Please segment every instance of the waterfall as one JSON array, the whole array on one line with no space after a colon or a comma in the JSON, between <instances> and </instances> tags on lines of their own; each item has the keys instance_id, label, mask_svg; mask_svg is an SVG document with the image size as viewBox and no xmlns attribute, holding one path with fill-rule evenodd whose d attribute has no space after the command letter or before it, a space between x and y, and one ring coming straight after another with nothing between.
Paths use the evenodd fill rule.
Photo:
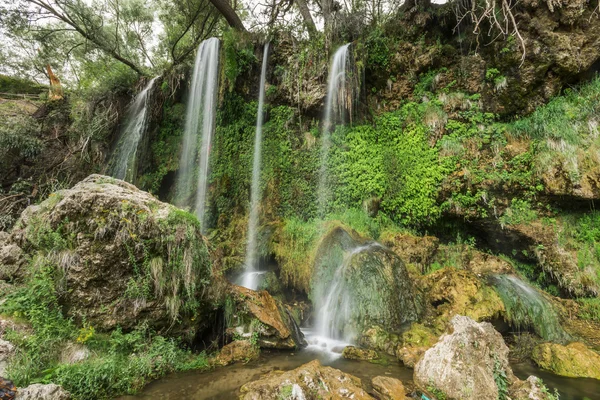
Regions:
<instances>
[{"instance_id":1,"label":"waterfall","mask_svg":"<svg viewBox=\"0 0 600 400\"><path fill-rule=\"evenodd\" d=\"M345 346L351 344L359 333L355 328L355 321L351 321L356 317L357 306L355 302L355 295L351 280L357 277L349 270L354 258L363 252L367 252L377 247L383 247L378 243L372 242L367 244L358 246L345 254L341 262L335 271L330 283L324 288L323 292L315 296L314 302L316 313L314 329L305 331L309 346L320 351L324 350L332 357L338 357Z\"/></svg>"},{"instance_id":2,"label":"waterfall","mask_svg":"<svg viewBox=\"0 0 600 400\"><path fill-rule=\"evenodd\" d=\"M337 123L344 123L344 118L347 107L349 89L347 84L346 73L350 43L342 46L335 53L331 65L328 78L328 85L322 132L319 177L317 193L318 199L318 209L319 217L323 218L327 210L327 202L329 202L327 161L331 142L330 135Z\"/></svg>"},{"instance_id":3,"label":"waterfall","mask_svg":"<svg viewBox=\"0 0 600 400\"><path fill-rule=\"evenodd\" d=\"M217 96L219 57L219 39L211 38L202 42L198 48L194 66L193 75L186 112L186 119L184 131L183 146L177 181L177 188L178 192L176 202L178 206L192 206L201 224L202 233L206 233L206 202L208 186L209 160L212 138L214 132ZM197 171L197 180L193 181Z\"/></svg>"},{"instance_id":4,"label":"waterfall","mask_svg":"<svg viewBox=\"0 0 600 400\"><path fill-rule=\"evenodd\" d=\"M506 318L508 323L517 329L525 328L523 329L531 328L541 337L546 340L563 342L571 338L563 329L560 323L560 318L551 302L537 290L517 277L512 275L495 275L490 278L493 285L496 289L504 303L506 310Z\"/></svg>"},{"instance_id":5,"label":"waterfall","mask_svg":"<svg viewBox=\"0 0 600 400\"><path fill-rule=\"evenodd\" d=\"M148 116L148 104L151 97L151 91L158 76L149 81L143 90L136 96L134 100L128 107L125 114L125 123L120 132L119 140L115 148L110 164L110 175L115 178L133 182L136 176L137 168L137 159L140 142L147 128Z\"/></svg>"},{"instance_id":6,"label":"waterfall","mask_svg":"<svg viewBox=\"0 0 600 400\"><path fill-rule=\"evenodd\" d=\"M257 234L259 219L259 210L261 195L260 185L261 165L262 133L264 118L263 108L264 104L266 74L267 68L269 45L268 41L264 46L261 74L259 89L259 98L256 125L254 147L251 190L250 199L250 212L248 225L245 267L246 270L242 277L242 281L241 285L252 290L256 290L258 286L258 278L262 271L257 271L256 249L257 245Z\"/></svg>"}]
</instances>

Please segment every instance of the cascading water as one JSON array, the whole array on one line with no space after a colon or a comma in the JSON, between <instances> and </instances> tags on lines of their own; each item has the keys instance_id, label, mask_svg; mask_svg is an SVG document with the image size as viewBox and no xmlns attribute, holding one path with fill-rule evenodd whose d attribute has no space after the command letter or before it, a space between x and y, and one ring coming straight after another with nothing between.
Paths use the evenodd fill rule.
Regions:
<instances>
[{"instance_id":1,"label":"cascading water","mask_svg":"<svg viewBox=\"0 0 600 400\"><path fill-rule=\"evenodd\" d=\"M264 102L269 43L267 42L264 47L260 84L255 136L253 162L251 191L250 212L248 226L245 267L245 271L242 277L241 285L252 290L256 290L258 286L259 277L264 271L257 271L257 259L256 255L257 249L257 234L259 218L259 210L261 194L260 187L261 161L262 137L262 128L264 120L263 108Z\"/></svg>"},{"instance_id":2,"label":"cascading water","mask_svg":"<svg viewBox=\"0 0 600 400\"><path fill-rule=\"evenodd\" d=\"M330 68L328 80L328 86L322 131L319 178L317 191L318 199L318 209L319 217L323 218L327 210L327 203L329 200L328 185L328 176L327 163L331 142L330 135L337 123L344 123L344 118L347 106L349 91L347 83L346 74L348 63L349 48L350 44L346 44L338 49L335 53Z\"/></svg>"},{"instance_id":3,"label":"cascading water","mask_svg":"<svg viewBox=\"0 0 600 400\"><path fill-rule=\"evenodd\" d=\"M202 233L206 233L206 204L208 185L209 161L212 138L214 132L217 97L219 54L219 39L211 38L201 42L197 52L187 108L182 153L177 181L178 193L176 203L180 206L192 206L201 224ZM194 179L197 168L197 179L194 183Z\"/></svg>"},{"instance_id":4,"label":"cascading water","mask_svg":"<svg viewBox=\"0 0 600 400\"><path fill-rule=\"evenodd\" d=\"M334 273L332 280L321 295L314 299L314 304L317 311L314 330L306 330L305 334L309 344L308 349L326 351L330 357L338 357L345 346L351 344L356 338L357 333L351 321L355 308L353 291L351 289L350 281L353 277L348 271L354 257L363 252L367 252L376 247L381 247L380 243L373 242L359 246L346 254Z\"/></svg>"},{"instance_id":5,"label":"cascading water","mask_svg":"<svg viewBox=\"0 0 600 400\"><path fill-rule=\"evenodd\" d=\"M517 277L512 275L495 275L490 278L493 285L496 289L504 303L506 310L507 321L514 327L518 329L525 328L531 328L541 337L547 340L562 342L570 339L569 333L565 332L561 325L559 316L551 302L538 291Z\"/></svg>"},{"instance_id":6,"label":"cascading water","mask_svg":"<svg viewBox=\"0 0 600 400\"><path fill-rule=\"evenodd\" d=\"M125 180L132 183L135 178L137 166L137 156L141 140L147 128L148 116L148 104L150 99L153 86L158 77L156 77L149 81L143 90L137 95L132 103L128 106L125 116L125 124L121 130L121 134L110 163L110 175L115 178Z\"/></svg>"}]
</instances>

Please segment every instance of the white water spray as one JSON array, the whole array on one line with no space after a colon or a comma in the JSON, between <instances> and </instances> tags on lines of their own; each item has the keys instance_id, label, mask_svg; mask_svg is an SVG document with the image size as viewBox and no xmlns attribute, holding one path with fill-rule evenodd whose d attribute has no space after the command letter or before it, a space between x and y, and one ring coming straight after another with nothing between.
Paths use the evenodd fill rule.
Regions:
<instances>
[{"instance_id":1,"label":"white water spray","mask_svg":"<svg viewBox=\"0 0 600 400\"><path fill-rule=\"evenodd\" d=\"M314 329L304 331L310 348L328 353L331 358L339 357L344 347L351 344L356 338L357 333L352 328L351 319L354 306L354 298L349 286L347 271L354 257L361 253L382 245L373 241L365 245L359 246L344 256L343 260L337 268L323 298L315 298L316 319Z\"/></svg>"},{"instance_id":2,"label":"white water spray","mask_svg":"<svg viewBox=\"0 0 600 400\"><path fill-rule=\"evenodd\" d=\"M317 192L318 198L318 209L319 217L323 218L327 210L327 204L329 200L327 162L331 143L330 134L334 130L337 123L344 123L344 119L349 91L347 84L346 74L350 44L346 44L338 49L335 53L331 65L329 73L325 111L322 132L319 179Z\"/></svg>"},{"instance_id":3,"label":"white water spray","mask_svg":"<svg viewBox=\"0 0 600 400\"><path fill-rule=\"evenodd\" d=\"M121 130L121 134L111 161L111 170L110 175L115 178L133 182L136 176L138 151L141 140L147 128L148 118L148 105L150 98L151 91L158 76L149 81L143 90L136 96L134 100L128 107L125 114L125 124Z\"/></svg>"},{"instance_id":4,"label":"white water spray","mask_svg":"<svg viewBox=\"0 0 600 400\"><path fill-rule=\"evenodd\" d=\"M263 106L264 108L265 86L267 66L269 47L269 43L265 43L264 49L261 74L259 90L259 97L256 126L254 148L252 177L250 213L248 225L248 234L246 250L245 271L242 277L242 281L241 285L252 290L256 290L258 286L258 278L264 271L257 271L257 259L256 255L257 239L257 235L259 220L259 210L261 194L260 186L261 164L262 136L262 130L264 119Z\"/></svg>"},{"instance_id":5,"label":"white water spray","mask_svg":"<svg viewBox=\"0 0 600 400\"><path fill-rule=\"evenodd\" d=\"M206 205L208 186L209 161L212 139L215 127L215 120L217 97L219 54L219 39L211 38L202 42L197 51L186 114L186 119L182 153L177 183L178 194L176 202L179 206L186 206L191 205L201 223L201 232L206 233ZM196 194L193 203L190 198L192 193ZM197 164L197 181L195 183L194 178Z\"/></svg>"}]
</instances>

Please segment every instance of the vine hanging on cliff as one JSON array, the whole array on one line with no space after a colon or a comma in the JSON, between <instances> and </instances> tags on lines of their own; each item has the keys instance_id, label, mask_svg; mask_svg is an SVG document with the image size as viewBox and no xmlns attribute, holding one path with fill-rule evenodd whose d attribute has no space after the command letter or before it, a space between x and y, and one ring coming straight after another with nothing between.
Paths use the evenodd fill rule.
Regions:
<instances>
[{"instance_id":1,"label":"vine hanging on cliff","mask_svg":"<svg viewBox=\"0 0 600 400\"><path fill-rule=\"evenodd\" d=\"M476 36L478 45L479 45L479 37L482 32L482 26L486 21L489 25L487 36L493 37L492 43L500 37L514 36L518 38L521 52L521 66L524 61L526 56L526 45L525 40L521 34L513 11L519 4L521 0L456 0L454 10L457 20L455 31L464 19L469 19L473 25L473 32Z\"/></svg>"}]
</instances>

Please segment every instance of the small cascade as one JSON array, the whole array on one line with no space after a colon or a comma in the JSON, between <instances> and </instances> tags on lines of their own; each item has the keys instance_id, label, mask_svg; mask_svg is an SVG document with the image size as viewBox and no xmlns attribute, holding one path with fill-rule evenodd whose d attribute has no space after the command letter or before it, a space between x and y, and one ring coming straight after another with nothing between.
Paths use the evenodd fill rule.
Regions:
<instances>
[{"instance_id":1,"label":"small cascade","mask_svg":"<svg viewBox=\"0 0 600 400\"><path fill-rule=\"evenodd\" d=\"M328 173L327 166L329 151L331 144L330 134L335 128L336 124L340 123L344 123L345 115L348 110L349 100L351 91L347 82L346 72L348 67L349 44L342 46L335 53L331 65L328 78L328 85L324 118L322 129L320 164L318 187L317 191L318 201L318 209L319 217L323 218L327 210L327 204L329 200L328 183Z\"/></svg>"},{"instance_id":2,"label":"small cascade","mask_svg":"<svg viewBox=\"0 0 600 400\"><path fill-rule=\"evenodd\" d=\"M561 342L568 341L570 337L561 326L559 316L551 302L537 290L517 277L512 275L495 275L490 278L493 285L497 290L506 307L507 322L516 329L532 329L541 337L546 340Z\"/></svg>"},{"instance_id":3,"label":"small cascade","mask_svg":"<svg viewBox=\"0 0 600 400\"><path fill-rule=\"evenodd\" d=\"M146 131L148 123L149 109L148 105L154 84L158 77L156 77L149 81L143 90L136 96L134 100L128 107L125 114L125 123L120 133L120 137L113 154L110 164L110 175L115 178L123 180L132 183L136 177L138 156L138 152L141 140Z\"/></svg>"},{"instance_id":4,"label":"small cascade","mask_svg":"<svg viewBox=\"0 0 600 400\"><path fill-rule=\"evenodd\" d=\"M259 212L261 196L260 184L261 166L262 134L262 130L264 119L264 115L263 111L265 92L265 86L269 46L268 41L264 46L259 92L259 98L256 124L254 148L251 191L250 200L250 213L248 226L245 267L245 271L242 277L241 285L252 290L256 290L259 283L259 277L266 271L257 271L257 234L259 222Z\"/></svg>"},{"instance_id":5,"label":"small cascade","mask_svg":"<svg viewBox=\"0 0 600 400\"><path fill-rule=\"evenodd\" d=\"M376 247L381 247L380 243L373 242L357 247L344 255L343 260L337 268L330 283L314 301L315 308L317 312L314 329L304 331L309 345L308 349L324 350L332 357L340 356L344 347L354 342L359 332L356 332L354 321L356 308L354 293L350 281L354 276L348 271L355 256L368 251Z\"/></svg>"},{"instance_id":6,"label":"small cascade","mask_svg":"<svg viewBox=\"0 0 600 400\"><path fill-rule=\"evenodd\" d=\"M215 127L216 106L217 100L219 57L219 39L211 38L201 42L197 51L186 114L182 152L177 180L177 189L176 204L182 207L191 206L201 223L201 232L206 233L206 204L208 187L209 161L212 139Z\"/></svg>"}]
</instances>

